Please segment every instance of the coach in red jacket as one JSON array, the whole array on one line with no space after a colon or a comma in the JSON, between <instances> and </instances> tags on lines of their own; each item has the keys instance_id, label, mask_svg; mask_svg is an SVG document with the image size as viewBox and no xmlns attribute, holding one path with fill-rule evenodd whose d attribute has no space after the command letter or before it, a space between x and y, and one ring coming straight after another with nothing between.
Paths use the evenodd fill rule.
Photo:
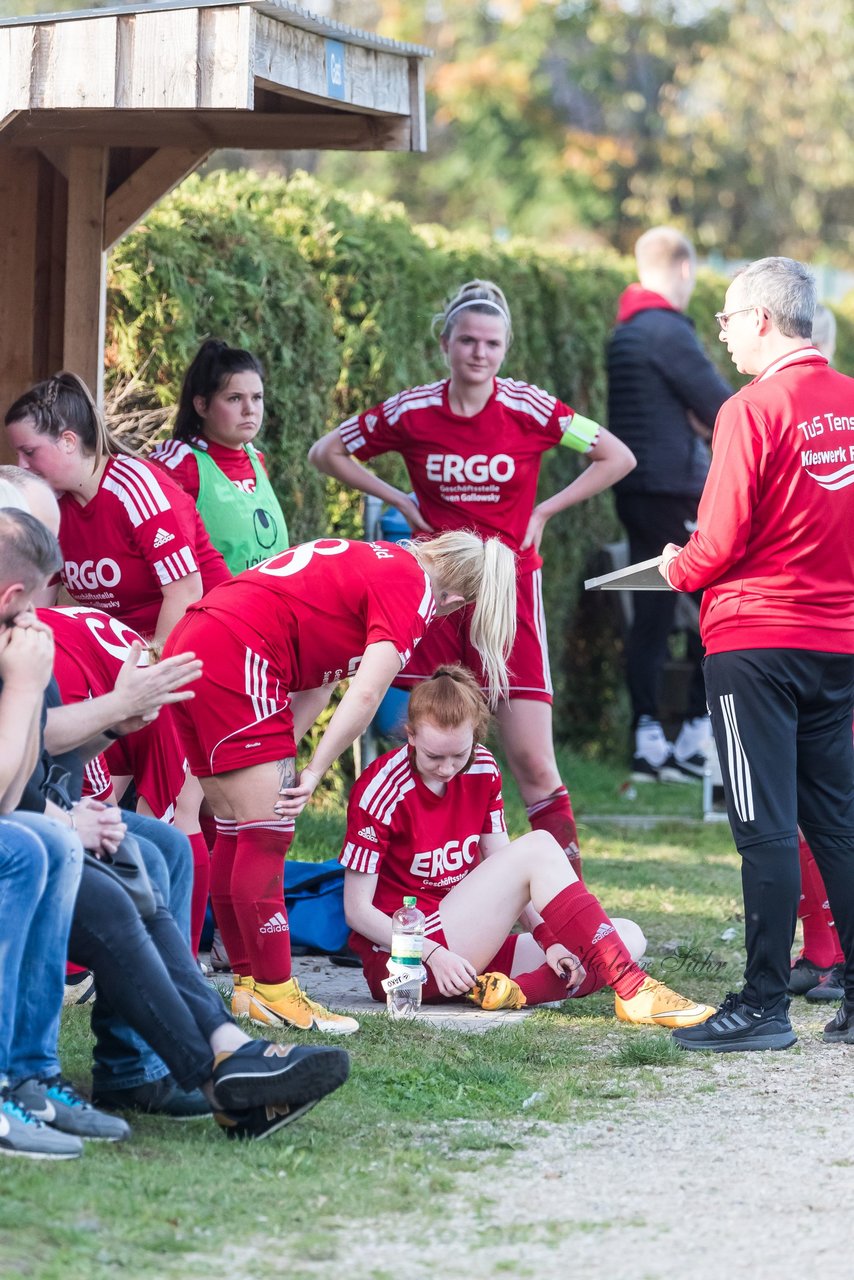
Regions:
<instances>
[{"instance_id":1,"label":"coach in red jacket","mask_svg":"<svg viewBox=\"0 0 854 1280\"><path fill-rule=\"evenodd\" d=\"M738 370L755 378L720 408L713 438L713 459L699 508L697 529L684 548L665 546L660 571L676 590L705 589L701 613L707 695L724 779L730 823L742 860L747 959L743 991L728 996L718 1012L700 1026L673 1033L683 1048L721 1051L788 1048L797 1039L789 1021L787 988L799 890L796 824L803 828L824 878L845 956L845 1000L824 1034L825 1041L854 1043L854 752L851 729L854 700L854 380L834 371L810 341L816 286L805 266L776 256L753 263L734 278L719 316L720 333Z\"/></svg>"}]
</instances>

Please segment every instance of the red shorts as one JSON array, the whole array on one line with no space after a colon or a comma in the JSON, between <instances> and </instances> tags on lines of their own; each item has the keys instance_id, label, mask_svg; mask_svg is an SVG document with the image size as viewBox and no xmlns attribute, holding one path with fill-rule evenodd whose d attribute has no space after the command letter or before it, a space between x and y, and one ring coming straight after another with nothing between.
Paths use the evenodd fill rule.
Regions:
<instances>
[{"instance_id":1,"label":"red shorts","mask_svg":"<svg viewBox=\"0 0 854 1280\"><path fill-rule=\"evenodd\" d=\"M217 618L198 610L186 615L172 631L164 648L164 657L190 650L203 662L202 677L193 684L194 698L171 708L177 729L193 775L202 778L296 756L289 692L291 673L276 669L271 653L263 653L260 641L252 649Z\"/></svg>"},{"instance_id":2,"label":"red shorts","mask_svg":"<svg viewBox=\"0 0 854 1280\"><path fill-rule=\"evenodd\" d=\"M511 698L536 700L552 704L553 696L542 594L542 571L538 569L517 577L517 630L515 642L508 661ZM473 605L446 616L433 619L408 664L394 682L395 687L410 689L417 682L430 677L439 665L461 663L473 672L485 690L486 680L480 657L470 639L470 625Z\"/></svg>"},{"instance_id":3,"label":"red shorts","mask_svg":"<svg viewBox=\"0 0 854 1280\"><path fill-rule=\"evenodd\" d=\"M390 954L389 950L372 943L367 939L353 932L349 939L350 946L362 959L363 971L373 999L382 1003L386 1003L386 994L381 984L388 976L387 966ZM510 935L504 942L497 953L484 968L484 972L499 972L510 975L519 935ZM422 989L422 1003L439 1003L451 998L458 999L462 997L446 997L441 995L429 967L425 966L428 978ZM425 946L431 946L436 943L448 947L441 927L434 927L425 938Z\"/></svg>"},{"instance_id":4,"label":"red shorts","mask_svg":"<svg viewBox=\"0 0 854 1280\"><path fill-rule=\"evenodd\" d=\"M128 777L133 779L138 794L145 800L155 817L167 822L172 820L177 799L186 778L187 759L180 743L170 708L164 708L155 722L118 740L101 755L88 762L84 776L83 794L100 800L110 793L113 778Z\"/></svg>"},{"instance_id":5,"label":"red shorts","mask_svg":"<svg viewBox=\"0 0 854 1280\"><path fill-rule=\"evenodd\" d=\"M133 778L138 794L145 800L155 817L168 822L173 818L176 801L186 779L187 758L179 739L171 707L164 707L156 721L137 732L125 736L108 749L105 755L111 774L115 776L129 775Z\"/></svg>"}]
</instances>

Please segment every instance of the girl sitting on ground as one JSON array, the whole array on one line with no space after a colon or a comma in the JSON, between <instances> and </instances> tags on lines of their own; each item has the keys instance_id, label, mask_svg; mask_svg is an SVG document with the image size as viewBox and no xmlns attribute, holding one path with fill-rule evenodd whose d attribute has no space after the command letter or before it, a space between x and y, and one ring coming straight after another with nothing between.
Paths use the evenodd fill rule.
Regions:
<instances>
[{"instance_id":1,"label":"girl sitting on ground","mask_svg":"<svg viewBox=\"0 0 854 1280\"><path fill-rule=\"evenodd\" d=\"M409 703L406 745L384 754L362 773L350 796L346 837L340 860L345 867L345 914L353 931L349 943L362 959L366 981L375 1000L383 1000L394 913L405 895L414 895L426 918L424 961L428 975L422 998L434 1002L468 996L485 1009L515 1008L588 995L606 985L615 989L615 1014L623 1021L673 1027L694 1025L706 1019L714 1009L687 999L647 975L636 962L646 947L641 929L631 921L611 921L577 876L556 839L546 831L534 831L510 843L504 820L500 773L494 757L479 743L488 726L488 711L475 679L462 665L444 666L414 688ZM509 933L518 920L526 932Z\"/></svg>"}]
</instances>

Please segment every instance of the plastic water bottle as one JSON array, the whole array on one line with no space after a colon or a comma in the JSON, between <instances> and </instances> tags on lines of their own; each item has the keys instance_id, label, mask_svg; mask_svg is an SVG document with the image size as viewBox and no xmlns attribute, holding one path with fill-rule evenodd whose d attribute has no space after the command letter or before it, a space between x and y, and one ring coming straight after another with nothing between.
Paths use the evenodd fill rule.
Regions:
<instances>
[{"instance_id":1,"label":"plastic water bottle","mask_svg":"<svg viewBox=\"0 0 854 1280\"><path fill-rule=\"evenodd\" d=\"M384 983L387 996L387 1011L390 1018L395 1020L414 1016L421 1004L422 984L426 976L421 960L423 948L425 927L425 915L416 907L416 897L404 897L402 906L392 916L392 932L391 953L388 965L389 977Z\"/></svg>"}]
</instances>

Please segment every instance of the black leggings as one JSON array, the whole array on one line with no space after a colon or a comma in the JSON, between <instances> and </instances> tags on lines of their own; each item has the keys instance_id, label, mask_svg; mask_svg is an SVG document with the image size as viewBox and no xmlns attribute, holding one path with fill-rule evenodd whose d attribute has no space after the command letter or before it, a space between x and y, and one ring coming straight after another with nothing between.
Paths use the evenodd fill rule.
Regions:
<instances>
[{"instance_id":1,"label":"black leggings","mask_svg":"<svg viewBox=\"0 0 854 1280\"><path fill-rule=\"evenodd\" d=\"M113 1010L124 1018L164 1061L182 1089L194 1089L212 1077L213 1058L208 1039L217 1028L231 1021L220 996L203 978L167 907L159 905L154 916L144 923L126 890L96 869L85 864L69 938L69 959L94 971L97 997L105 997Z\"/></svg>"},{"instance_id":2,"label":"black leggings","mask_svg":"<svg viewBox=\"0 0 854 1280\"><path fill-rule=\"evenodd\" d=\"M770 1008L786 999L800 882L796 827L801 826L823 877L845 959L845 998L854 1003L854 746L852 742L852 713L854 709L854 656L803 650L758 649L709 655L704 663L709 705L734 839L741 856L747 958L744 993L749 1003Z\"/></svg>"}]
</instances>

